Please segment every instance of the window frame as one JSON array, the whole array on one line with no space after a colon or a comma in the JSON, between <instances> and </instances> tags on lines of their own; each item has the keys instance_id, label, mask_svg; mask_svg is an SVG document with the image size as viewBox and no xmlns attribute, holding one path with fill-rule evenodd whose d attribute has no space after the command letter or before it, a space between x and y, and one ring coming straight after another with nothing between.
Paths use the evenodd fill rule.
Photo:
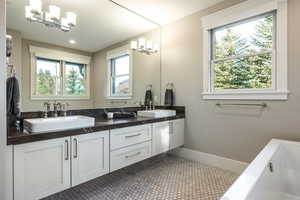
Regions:
<instances>
[{"instance_id":1,"label":"window frame","mask_svg":"<svg viewBox=\"0 0 300 200\"><path fill-rule=\"evenodd\" d=\"M203 17L202 21L203 31L203 41L204 45L203 58L203 99L214 99L259 100L286 100L288 96L287 83L287 41L286 43L287 35L287 0L269 0L263 4L258 0L253 0L255 1L241 3L237 5L207 16ZM274 25L273 49L268 51L272 56L272 88L227 89L219 90L214 88L214 71L213 62L214 56L213 51L215 43L213 35L213 32L227 27L244 23L266 16L272 14L276 23ZM241 55L236 58L245 57L245 55Z\"/></svg>"},{"instance_id":2,"label":"window frame","mask_svg":"<svg viewBox=\"0 0 300 200\"><path fill-rule=\"evenodd\" d=\"M60 51L49 49L32 46L30 46L31 62L31 83L30 81L31 94L30 99L33 100L86 100L90 99L90 62L91 58L89 56L85 56L77 54L73 54L62 51ZM61 84L60 86L61 94L57 95L36 95L36 90L37 58L45 59L54 60L60 61L60 78ZM65 88L66 78L66 69L65 64L66 62L82 64L86 66L86 94L82 95L70 95L66 94Z\"/></svg>"},{"instance_id":3,"label":"window frame","mask_svg":"<svg viewBox=\"0 0 300 200\"><path fill-rule=\"evenodd\" d=\"M133 57L132 50L129 50L129 49L128 45L125 45L125 46L117 48L107 52L107 84L106 99L117 99L115 100L121 99L119 100L128 99L132 99L133 97ZM113 94L112 93L112 89L113 85L112 82L114 77L121 77L124 76L129 76L129 93L125 95ZM112 68L113 60L119 58L123 57L125 56L129 56L129 74L116 76L113 76Z\"/></svg>"}]
</instances>

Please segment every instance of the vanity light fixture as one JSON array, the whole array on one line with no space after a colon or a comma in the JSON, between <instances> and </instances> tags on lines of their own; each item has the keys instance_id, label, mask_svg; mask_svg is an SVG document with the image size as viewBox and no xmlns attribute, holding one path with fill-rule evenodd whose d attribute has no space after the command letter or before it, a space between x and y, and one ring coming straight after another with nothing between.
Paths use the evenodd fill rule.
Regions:
<instances>
[{"instance_id":1,"label":"vanity light fixture","mask_svg":"<svg viewBox=\"0 0 300 200\"><path fill-rule=\"evenodd\" d=\"M66 17L61 17L61 10L58 6L52 5L49 6L49 11L47 12L43 12L42 9L42 1L40 0L30 0L29 5L25 6L25 17L28 21L33 22L35 22L43 24L49 27L57 28L65 32L69 32L72 28L76 26L76 21L77 15L73 12L66 12Z\"/></svg>"},{"instance_id":2,"label":"vanity light fixture","mask_svg":"<svg viewBox=\"0 0 300 200\"><path fill-rule=\"evenodd\" d=\"M150 55L158 52L159 50L159 44L153 42L149 40L150 41L143 39L145 38L140 38L136 41L131 41L131 43L130 45L132 50L135 50L145 54Z\"/></svg>"}]
</instances>

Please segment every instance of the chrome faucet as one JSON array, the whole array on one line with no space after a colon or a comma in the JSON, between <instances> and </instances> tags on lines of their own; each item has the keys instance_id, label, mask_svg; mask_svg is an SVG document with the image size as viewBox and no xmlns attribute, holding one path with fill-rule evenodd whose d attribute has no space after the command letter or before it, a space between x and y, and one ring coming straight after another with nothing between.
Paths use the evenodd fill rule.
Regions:
<instances>
[{"instance_id":1,"label":"chrome faucet","mask_svg":"<svg viewBox=\"0 0 300 200\"><path fill-rule=\"evenodd\" d=\"M62 103L61 110L63 112L63 116L67 116L68 107L71 105L68 103L64 103L63 105Z\"/></svg>"},{"instance_id":2,"label":"chrome faucet","mask_svg":"<svg viewBox=\"0 0 300 200\"><path fill-rule=\"evenodd\" d=\"M154 110L154 105L152 101L150 101L149 104L149 110Z\"/></svg>"},{"instance_id":3,"label":"chrome faucet","mask_svg":"<svg viewBox=\"0 0 300 200\"><path fill-rule=\"evenodd\" d=\"M55 101L53 104L54 112L54 117L58 117L58 113L61 109L62 108L62 104L58 102Z\"/></svg>"},{"instance_id":4,"label":"chrome faucet","mask_svg":"<svg viewBox=\"0 0 300 200\"><path fill-rule=\"evenodd\" d=\"M50 111L50 106L52 105L48 102L44 102L43 106L44 104L44 118L48 118L48 115Z\"/></svg>"}]
</instances>

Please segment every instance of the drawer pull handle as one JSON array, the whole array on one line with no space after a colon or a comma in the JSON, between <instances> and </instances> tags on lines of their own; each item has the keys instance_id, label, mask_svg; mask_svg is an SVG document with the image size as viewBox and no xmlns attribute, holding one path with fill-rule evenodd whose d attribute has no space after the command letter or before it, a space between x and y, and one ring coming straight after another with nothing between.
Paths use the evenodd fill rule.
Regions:
<instances>
[{"instance_id":1,"label":"drawer pull handle","mask_svg":"<svg viewBox=\"0 0 300 200\"><path fill-rule=\"evenodd\" d=\"M126 139L140 136L142 134L134 134L136 135L131 135L125 136Z\"/></svg>"},{"instance_id":2,"label":"drawer pull handle","mask_svg":"<svg viewBox=\"0 0 300 200\"><path fill-rule=\"evenodd\" d=\"M137 156L141 154L141 152L137 152L137 153L130 155L125 156L125 158L128 158L126 159L131 158Z\"/></svg>"},{"instance_id":3,"label":"drawer pull handle","mask_svg":"<svg viewBox=\"0 0 300 200\"><path fill-rule=\"evenodd\" d=\"M65 145L66 145L65 149L66 151L65 160L69 160L69 141L67 140L65 140Z\"/></svg>"},{"instance_id":4,"label":"drawer pull handle","mask_svg":"<svg viewBox=\"0 0 300 200\"><path fill-rule=\"evenodd\" d=\"M78 141L75 137L74 139L74 148L75 152L73 157L76 158L78 158Z\"/></svg>"}]
</instances>

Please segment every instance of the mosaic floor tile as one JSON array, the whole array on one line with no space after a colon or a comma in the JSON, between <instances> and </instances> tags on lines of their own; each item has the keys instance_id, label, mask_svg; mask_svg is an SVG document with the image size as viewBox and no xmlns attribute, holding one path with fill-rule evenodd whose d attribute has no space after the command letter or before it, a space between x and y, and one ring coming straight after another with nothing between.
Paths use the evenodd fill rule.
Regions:
<instances>
[{"instance_id":1,"label":"mosaic floor tile","mask_svg":"<svg viewBox=\"0 0 300 200\"><path fill-rule=\"evenodd\" d=\"M42 200L218 200L236 179L237 175L231 172L216 168L204 165L198 162L187 160L173 156L164 155L154 158L145 161L107 175L101 177L67 190L53 195Z\"/></svg>"}]
</instances>

